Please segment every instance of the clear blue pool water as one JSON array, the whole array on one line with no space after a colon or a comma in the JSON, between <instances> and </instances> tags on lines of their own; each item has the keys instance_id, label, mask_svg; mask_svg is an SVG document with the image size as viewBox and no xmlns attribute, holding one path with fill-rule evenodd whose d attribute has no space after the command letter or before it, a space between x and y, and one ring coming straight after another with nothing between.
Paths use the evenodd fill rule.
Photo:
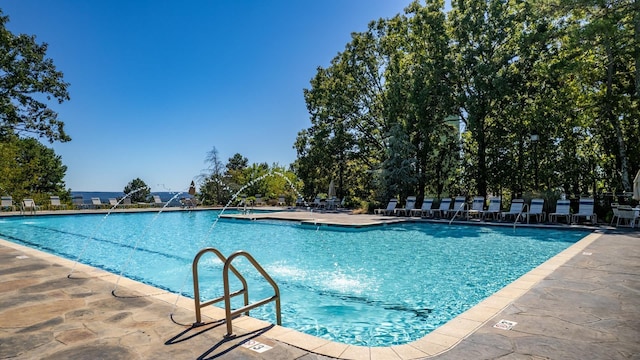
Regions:
<instances>
[{"instance_id":1,"label":"clear blue pool water","mask_svg":"<svg viewBox=\"0 0 640 360\"><path fill-rule=\"evenodd\" d=\"M218 213L213 211L131 214L89 215L10 218L0 219L0 238L42 250L91 265L174 292L193 297L191 264L196 253L203 247L216 247L227 256L238 250L245 250L251 253L279 285L282 298L282 325L316 336L344 343L367 346L387 346L406 343L418 339L476 304L588 234L588 232L544 229L506 228L419 223L383 226L354 230L306 227L295 223L234 220L221 220L215 223ZM222 295L221 263L207 254L201 261L200 271L201 297L203 301ZM272 295L272 290L247 261L240 258L234 264L248 280L251 300L259 300ZM274 305L270 304L251 311L252 316L275 323ZM240 299L232 304L241 307ZM232 290L239 288L232 283Z\"/></svg>"}]
</instances>

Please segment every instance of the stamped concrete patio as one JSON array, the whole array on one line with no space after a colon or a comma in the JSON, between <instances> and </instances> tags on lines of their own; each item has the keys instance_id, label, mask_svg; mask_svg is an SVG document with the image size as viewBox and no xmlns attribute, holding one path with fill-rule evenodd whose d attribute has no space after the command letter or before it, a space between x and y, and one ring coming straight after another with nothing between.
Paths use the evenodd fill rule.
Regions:
<instances>
[{"instance_id":1,"label":"stamped concrete patio","mask_svg":"<svg viewBox=\"0 0 640 360\"><path fill-rule=\"evenodd\" d=\"M5 241L0 241L0 359L142 359L163 358L186 359L328 359L332 358L359 359L640 359L640 231L608 229L589 236L524 276L506 288L422 339L406 345L383 348L367 348L334 343L247 317L233 320L235 338L225 339L226 327L216 319L224 319L223 310L209 307L204 313L207 325L193 329L193 301L149 286L92 268ZM501 320L507 320L512 327L509 331L493 327ZM341 224L351 223L350 215L343 215ZM74 265L77 269L67 277Z\"/></svg>"}]
</instances>

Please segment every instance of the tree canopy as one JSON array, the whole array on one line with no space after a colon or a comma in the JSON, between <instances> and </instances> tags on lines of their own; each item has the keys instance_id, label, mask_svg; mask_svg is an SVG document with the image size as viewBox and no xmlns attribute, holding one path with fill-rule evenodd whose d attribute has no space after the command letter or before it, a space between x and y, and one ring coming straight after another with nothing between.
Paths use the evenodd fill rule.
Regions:
<instances>
[{"instance_id":1,"label":"tree canopy","mask_svg":"<svg viewBox=\"0 0 640 360\"><path fill-rule=\"evenodd\" d=\"M214 147L207 153L205 162L208 166L199 177L200 189L199 197L201 202L206 205L225 205L233 200L240 201L241 196L253 197L257 194L262 195L264 199L276 199L283 194L288 203L293 203L302 187L301 183L293 172L277 164L269 165L265 163L249 163L247 158L238 153L229 158L226 164L221 160L217 149Z\"/></svg>"},{"instance_id":2,"label":"tree canopy","mask_svg":"<svg viewBox=\"0 0 640 360\"><path fill-rule=\"evenodd\" d=\"M33 36L21 34L15 35L5 28L9 18L0 11L0 174L0 191L18 199L29 197L41 204L49 200L49 195L58 195L64 200L70 199L70 191L65 189L64 177L67 169L62 163L61 157L55 154L54 150L41 144L37 138L45 139L51 142L58 141L65 142L71 140L64 130L64 123L58 119L56 112L46 104L53 99L60 103L70 99L67 90L68 84L63 81L63 74L56 70L52 60L46 57L47 44L38 44Z\"/></svg>"},{"instance_id":3,"label":"tree canopy","mask_svg":"<svg viewBox=\"0 0 640 360\"><path fill-rule=\"evenodd\" d=\"M41 203L45 201L44 195L57 195L67 199L69 194L65 187L64 177L67 169L63 164L60 156L55 154L54 150L45 146L33 138L25 138L9 137L0 142L0 179L0 192L10 195L17 199L32 197ZM35 194L44 194L40 198Z\"/></svg>"},{"instance_id":4,"label":"tree canopy","mask_svg":"<svg viewBox=\"0 0 640 360\"><path fill-rule=\"evenodd\" d=\"M299 132L294 147L299 155L293 167L305 186L304 192L308 197L321 192L332 179L337 179L338 194L368 201L384 201L390 197L416 195L420 197L465 194L521 196L525 193L550 194L568 193L575 195L608 191L620 193L631 189L631 178L640 167L639 73L640 4L633 0L614 0L606 2L587 0L560 1L480 0L451 1L452 10L445 12L442 0L426 0L424 5L416 1L395 17L371 22L367 31L355 34L327 68L320 67L304 92L312 126Z\"/></svg>"},{"instance_id":5,"label":"tree canopy","mask_svg":"<svg viewBox=\"0 0 640 360\"><path fill-rule=\"evenodd\" d=\"M59 104L69 99L68 89L69 84L63 81L63 73L56 69L52 59L47 57L47 43L37 43L35 36L22 34L16 35L5 28L9 18L0 11L0 140L15 135L28 135L44 138L51 142L58 141L65 142L71 140L64 130L64 123L58 119L58 114L47 105L47 101L56 100Z\"/></svg>"},{"instance_id":6,"label":"tree canopy","mask_svg":"<svg viewBox=\"0 0 640 360\"><path fill-rule=\"evenodd\" d=\"M128 183L123 190L124 196L128 195L132 202L146 202L149 198L151 190L150 189L143 180L139 178L135 178Z\"/></svg>"}]
</instances>

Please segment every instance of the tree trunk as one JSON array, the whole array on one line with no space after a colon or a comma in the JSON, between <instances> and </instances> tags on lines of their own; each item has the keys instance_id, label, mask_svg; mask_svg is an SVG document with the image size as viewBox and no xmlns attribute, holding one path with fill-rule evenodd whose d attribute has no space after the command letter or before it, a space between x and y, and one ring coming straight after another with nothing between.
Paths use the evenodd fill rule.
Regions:
<instances>
[{"instance_id":1,"label":"tree trunk","mask_svg":"<svg viewBox=\"0 0 640 360\"><path fill-rule=\"evenodd\" d=\"M634 8L634 23L635 27L634 32L634 41L637 47L640 42L640 0L635 0L633 8ZM640 99L640 51L635 50L635 94L636 98Z\"/></svg>"},{"instance_id":2,"label":"tree trunk","mask_svg":"<svg viewBox=\"0 0 640 360\"><path fill-rule=\"evenodd\" d=\"M486 197L487 193L487 177L486 154L486 139L484 130L484 118L478 120L477 132L478 150L478 177L477 181L478 191L478 196Z\"/></svg>"},{"instance_id":3,"label":"tree trunk","mask_svg":"<svg viewBox=\"0 0 640 360\"><path fill-rule=\"evenodd\" d=\"M426 186L426 156L423 152L419 152L418 165L418 187L416 196L418 196L416 200L422 202L424 198L424 190Z\"/></svg>"},{"instance_id":4,"label":"tree trunk","mask_svg":"<svg viewBox=\"0 0 640 360\"><path fill-rule=\"evenodd\" d=\"M615 60L609 40L607 38L605 45L607 56L607 69L606 92L604 107L604 116L612 125L614 129L618 146L618 154L622 184L625 191L631 191L631 184L629 176L628 161L626 151L626 146L619 118L614 113L612 108L613 96L613 78L616 70L615 67Z\"/></svg>"}]
</instances>

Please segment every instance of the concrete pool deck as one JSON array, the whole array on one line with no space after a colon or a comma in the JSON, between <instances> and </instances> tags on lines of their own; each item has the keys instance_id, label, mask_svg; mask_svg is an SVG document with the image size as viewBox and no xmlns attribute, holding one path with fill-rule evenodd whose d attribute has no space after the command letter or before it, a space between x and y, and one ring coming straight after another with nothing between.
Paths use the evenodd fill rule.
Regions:
<instances>
[{"instance_id":1,"label":"concrete pool deck","mask_svg":"<svg viewBox=\"0 0 640 360\"><path fill-rule=\"evenodd\" d=\"M37 359L91 359L98 358L121 359L171 358L182 359L205 359L221 357L231 359L423 359L493 359L502 358L627 359L640 357L640 230L607 229L594 232L466 312L421 339L406 345L376 348L353 346L335 343L244 316L233 321L235 339L225 339L225 325L212 319L224 319L223 310L211 307L202 310L208 325L196 328L189 328L194 321L193 300L178 297L174 294L93 268L5 241L0 241L0 358ZM398 221L398 218L339 214L316 214L309 218L308 212L286 212L279 217L320 224L369 226L384 221ZM502 320L518 323L508 330L493 327ZM66 277L76 266L71 278Z\"/></svg>"}]
</instances>

